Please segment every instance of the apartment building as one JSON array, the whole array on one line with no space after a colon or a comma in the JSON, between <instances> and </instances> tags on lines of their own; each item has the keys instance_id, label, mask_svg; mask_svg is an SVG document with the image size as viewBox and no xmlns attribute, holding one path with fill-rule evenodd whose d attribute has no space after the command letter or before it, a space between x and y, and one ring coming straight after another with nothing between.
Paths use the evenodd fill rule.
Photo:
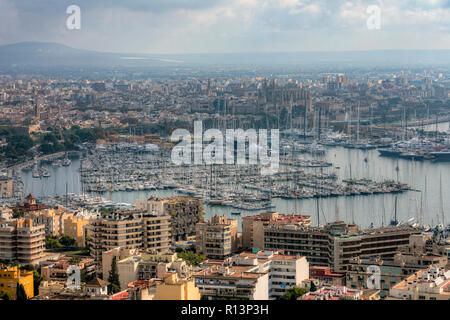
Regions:
<instances>
[{"instance_id":1,"label":"apartment building","mask_svg":"<svg viewBox=\"0 0 450 320\"><path fill-rule=\"evenodd\" d=\"M234 219L229 219L225 216L219 216L215 215L209 222L201 222L196 225L196 253L205 255L207 258L218 259L223 259L229 256L238 250L239 240L237 236L238 221Z\"/></svg>"},{"instance_id":2,"label":"apartment building","mask_svg":"<svg viewBox=\"0 0 450 320\"><path fill-rule=\"evenodd\" d=\"M331 242L332 251L331 249L332 264L335 271L339 272L348 270L351 259L356 257L367 258L373 257L392 258L398 251L408 247L410 235L419 234L421 230L407 226L403 227L385 227L362 230L355 233L349 233L332 237Z\"/></svg>"},{"instance_id":3,"label":"apartment building","mask_svg":"<svg viewBox=\"0 0 450 320\"><path fill-rule=\"evenodd\" d=\"M161 198L152 197L146 200L135 200L135 206L138 210L142 210L153 213L168 215L171 217L170 221L170 225L173 241L187 240L190 237L195 237L196 233L196 224L203 221L203 203L201 199L191 197L179 196L173 196L175 197Z\"/></svg>"},{"instance_id":4,"label":"apartment building","mask_svg":"<svg viewBox=\"0 0 450 320\"><path fill-rule=\"evenodd\" d=\"M170 245L170 216L161 214L154 214L143 211L136 211L120 210L93 221L91 229L91 254L100 265L103 252L119 247L131 249L140 249L159 252L167 250Z\"/></svg>"},{"instance_id":5,"label":"apartment building","mask_svg":"<svg viewBox=\"0 0 450 320\"><path fill-rule=\"evenodd\" d=\"M380 290L380 297L385 299L389 294L389 290L396 284L400 282L410 275L428 266L445 267L447 263L446 257L429 254L421 254L417 253L411 254L398 252L393 259L369 258L355 258L351 260L348 270L346 272L346 286L357 289L368 289L368 281L370 281L370 286ZM378 279L376 282L373 278L374 273Z\"/></svg>"},{"instance_id":6,"label":"apartment building","mask_svg":"<svg viewBox=\"0 0 450 320\"><path fill-rule=\"evenodd\" d=\"M28 298L32 298L34 295L34 289L33 272L29 271L21 270L16 266L8 268L2 268L0 265L0 292L3 292L9 295L12 299L16 299L17 286L22 285Z\"/></svg>"},{"instance_id":7,"label":"apartment building","mask_svg":"<svg viewBox=\"0 0 450 320\"><path fill-rule=\"evenodd\" d=\"M117 247L110 250L104 251L102 253L101 263L102 269L102 277L104 280L108 279L111 268L112 262L114 257L116 258L116 262L125 259L132 257L138 256L139 254L139 250L137 249L132 249L124 247Z\"/></svg>"},{"instance_id":8,"label":"apartment building","mask_svg":"<svg viewBox=\"0 0 450 320\"><path fill-rule=\"evenodd\" d=\"M450 241L441 238L435 235L434 232L424 232L422 233L413 235L410 237L409 246L403 251L411 253L423 253L443 256L447 257L447 259L450 263Z\"/></svg>"},{"instance_id":9,"label":"apartment building","mask_svg":"<svg viewBox=\"0 0 450 320\"><path fill-rule=\"evenodd\" d=\"M392 287L389 294L389 299L416 300L450 300L450 270L433 266L416 272Z\"/></svg>"},{"instance_id":10,"label":"apartment building","mask_svg":"<svg viewBox=\"0 0 450 320\"><path fill-rule=\"evenodd\" d=\"M333 272L331 267L315 266L310 266L309 270L310 278L313 279L318 280L320 286L342 286L346 285L346 280L345 273L339 273Z\"/></svg>"},{"instance_id":11,"label":"apartment building","mask_svg":"<svg viewBox=\"0 0 450 320\"><path fill-rule=\"evenodd\" d=\"M12 198L14 195L14 180L5 176L0 176L0 198Z\"/></svg>"},{"instance_id":12,"label":"apartment building","mask_svg":"<svg viewBox=\"0 0 450 320\"><path fill-rule=\"evenodd\" d=\"M194 274L195 286L199 288L202 299L213 300L218 298L248 300L268 300L269 296L269 277L267 272L249 272L239 271L238 268L218 266L211 266Z\"/></svg>"},{"instance_id":13,"label":"apartment building","mask_svg":"<svg viewBox=\"0 0 450 320\"><path fill-rule=\"evenodd\" d=\"M44 225L45 235L47 237L61 237L64 233L64 220L72 216L72 214L66 211L61 207L55 207L55 208L45 205L37 203L35 197L30 194L25 198L25 202L18 206L12 208L14 211L22 213L24 218L31 219L35 225Z\"/></svg>"},{"instance_id":14,"label":"apartment building","mask_svg":"<svg viewBox=\"0 0 450 320\"><path fill-rule=\"evenodd\" d=\"M141 258L138 265L138 279L143 280L162 279L164 274L168 272L176 272L179 278L190 278L192 274L192 267L187 264L182 258L178 258L177 254L169 251L164 253L152 254L144 253L139 257Z\"/></svg>"},{"instance_id":15,"label":"apartment building","mask_svg":"<svg viewBox=\"0 0 450 320\"><path fill-rule=\"evenodd\" d=\"M87 275L91 275L95 273L95 262L93 258L89 258L85 257L79 259L79 261L74 261L73 258L67 256L63 256L56 259L52 259L45 261L41 263L41 270L40 272L43 277L45 281L52 282L66 282L68 276L67 271L71 265L75 265L79 267L81 271Z\"/></svg>"},{"instance_id":16,"label":"apartment building","mask_svg":"<svg viewBox=\"0 0 450 320\"><path fill-rule=\"evenodd\" d=\"M360 300L363 295L363 291L361 290L348 288L344 286L331 286L327 287L323 287L313 292L309 292L300 298L300 300Z\"/></svg>"},{"instance_id":17,"label":"apartment building","mask_svg":"<svg viewBox=\"0 0 450 320\"><path fill-rule=\"evenodd\" d=\"M308 227L311 222L311 216L281 214L277 212L263 212L257 215L255 215L242 217L242 246L244 250L258 249L260 250L264 249L264 228L270 224L289 224Z\"/></svg>"},{"instance_id":18,"label":"apartment building","mask_svg":"<svg viewBox=\"0 0 450 320\"><path fill-rule=\"evenodd\" d=\"M289 224L268 224L264 229L264 248L267 250L284 250L286 254L293 255L299 255L307 257L309 263L313 266L331 266L335 272L345 272L348 268L349 263L352 258L359 257L392 257L403 247L408 246L409 238L412 234L420 233L420 230L409 226L401 227L386 227L363 230L359 230L356 225L349 225L339 220L339 222L330 223L322 227L306 227Z\"/></svg>"},{"instance_id":19,"label":"apartment building","mask_svg":"<svg viewBox=\"0 0 450 320\"><path fill-rule=\"evenodd\" d=\"M74 239L75 239L76 243L79 248L85 247L86 246L85 241L85 226L89 224L88 220L82 217L73 217L73 216L64 220L64 234Z\"/></svg>"},{"instance_id":20,"label":"apartment building","mask_svg":"<svg viewBox=\"0 0 450 320\"><path fill-rule=\"evenodd\" d=\"M34 225L33 221L29 219L17 219L15 220L7 221L0 225L0 260L13 261L17 260L20 264L37 264L42 259L45 246L44 225Z\"/></svg>"},{"instance_id":21,"label":"apartment building","mask_svg":"<svg viewBox=\"0 0 450 320\"><path fill-rule=\"evenodd\" d=\"M3 220L10 220L12 219L13 211L9 206L5 205L0 205L0 221Z\"/></svg>"},{"instance_id":22,"label":"apartment building","mask_svg":"<svg viewBox=\"0 0 450 320\"><path fill-rule=\"evenodd\" d=\"M288 255L298 255L306 257L309 263L316 266L330 266L330 255L329 234L325 228L307 227L297 225L285 224L268 224L264 229L264 250L274 250L272 251L283 250Z\"/></svg>"},{"instance_id":23,"label":"apartment building","mask_svg":"<svg viewBox=\"0 0 450 320\"><path fill-rule=\"evenodd\" d=\"M169 272L164 275L162 282L156 283L156 291L154 296L154 300L200 300L200 291L195 285L194 279L180 279L176 272Z\"/></svg>"},{"instance_id":24,"label":"apartment building","mask_svg":"<svg viewBox=\"0 0 450 320\"><path fill-rule=\"evenodd\" d=\"M231 259L231 263L235 269L237 265L242 268L248 267L244 272L267 272L269 280L268 287L268 293L269 299L276 299L282 297L287 290L293 287L299 287L304 280L309 278L309 264L306 257L285 255L281 252L264 251L260 251L256 253L244 252L234 256Z\"/></svg>"},{"instance_id":25,"label":"apartment building","mask_svg":"<svg viewBox=\"0 0 450 320\"><path fill-rule=\"evenodd\" d=\"M103 268L103 279L108 279L111 268L112 257L116 256L117 269L119 276L120 284L122 289L126 289L129 283L139 280L146 280L163 279L163 276L168 272L175 272L180 279L191 277L192 267L188 266L185 261L177 256L177 254L169 251L160 253L151 254L134 250L122 250L119 248L103 253L102 270Z\"/></svg>"}]
</instances>

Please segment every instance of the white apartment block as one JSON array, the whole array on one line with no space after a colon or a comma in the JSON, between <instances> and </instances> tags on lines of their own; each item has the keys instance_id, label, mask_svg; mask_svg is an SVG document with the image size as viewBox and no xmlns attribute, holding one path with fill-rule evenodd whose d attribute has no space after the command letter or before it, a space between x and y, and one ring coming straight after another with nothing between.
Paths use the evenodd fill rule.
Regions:
<instances>
[{"instance_id":1,"label":"white apartment block","mask_svg":"<svg viewBox=\"0 0 450 320\"><path fill-rule=\"evenodd\" d=\"M406 300L450 300L450 270L433 266L427 269L419 271L392 287L390 291L390 298Z\"/></svg>"},{"instance_id":2,"label":"white apartment block","mask_svg":"<svg viewBox=\"0 0 450 320\"><path fill-rule=\"evenodd\" d=\"M231 262L233 266L250 266L245 272L267 272L269 277L268 290L269 299L276 299L281 297L284 295L285 291L293 287L300 287L302 282L303 281L309 278L309 264L306 257L285 255L278 252L268 251L260 251L257 253L244 252L231 258Z\"/></svg>"}]
</instances>

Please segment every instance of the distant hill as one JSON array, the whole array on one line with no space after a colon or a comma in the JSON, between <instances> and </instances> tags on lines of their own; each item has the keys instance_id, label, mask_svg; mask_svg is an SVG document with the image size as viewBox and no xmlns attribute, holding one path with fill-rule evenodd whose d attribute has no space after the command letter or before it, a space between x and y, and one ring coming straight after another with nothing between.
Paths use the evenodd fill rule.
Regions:
<instances>
[{"instance_id":1,"label":"distant hill","mask_svg":"<svg viewBox=\"0 0 450 320\"><path fill-rule=\"evenodd\" d=\"M141 55L133 56L134 59L130 59L128 54L109 53L71 48L72 47L57 43L35 42L23 42L9 45L0 46L0 65L9 67L16 66L24 67L29 66L34 67L57 66L66 66L70 67L77 66L104 66L125 65L134 64L138 61L145 61L150 64L156 62L148 56L145 57Z\"/></svg>"},{"instance_id":2,"label":"distant hill","mask_svg":"<svg viewBox=\"0 0 450 320\"><path fill-rule=\"evenodd\" d=\"M77 49L57 43L33 42L24 42L0 46L0 67L64 67L91 66L96 67L125 66L142 67L185 65L231 65L290 66L294 65L301 66L365 67L390 66L403 67L401 66L450 65L450 50L394 50L360 51L320 52L256 53L193 54L159 55L154 54L110 53Z\"/></svg>"}]
</instances>

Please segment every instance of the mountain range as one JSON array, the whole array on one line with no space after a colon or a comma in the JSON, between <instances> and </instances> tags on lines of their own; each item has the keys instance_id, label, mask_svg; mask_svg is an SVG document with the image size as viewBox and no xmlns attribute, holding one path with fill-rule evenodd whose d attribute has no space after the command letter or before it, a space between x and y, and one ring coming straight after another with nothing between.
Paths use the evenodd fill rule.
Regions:
<instances>
[{"instance_id":1,"label":"mountain range","mask_svg":"<svg viewBox=\"0 0 450 320\"><path fill-rule=\"evenodd\" d=\"M358 51L312 52L223 53L193 54L167 54L163 55L151 54L114 53L77 49L59 43L37 42L22 42L18 43L0 46L0 67L75 67L80 66L91 67L138 66L149 67L156 66L161 67L179 65L234 65L287 66L291 65L304 66L348 66L359 67L392 66L446 66L450 65L450 50L392 50Z\"/></svg>"}]
</instances>

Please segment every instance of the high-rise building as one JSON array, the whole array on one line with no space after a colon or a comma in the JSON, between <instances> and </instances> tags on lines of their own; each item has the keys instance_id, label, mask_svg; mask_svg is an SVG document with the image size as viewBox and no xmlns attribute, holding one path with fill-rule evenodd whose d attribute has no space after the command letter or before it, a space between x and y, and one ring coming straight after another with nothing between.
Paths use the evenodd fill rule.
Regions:
<instances>
[{"instance_id":1,"label":"high-rise building","mask_svg":"<svg viewBox=\"0 0 450 320\"><path fill-rule=\"evenodd\" d=\"M173 196L175 197L161 198L150 198L146 200L139 200L135 201L135 205L138 210L144 210L150 213L154 213L168 215L170 216L170 226L173 240L175 241L186 240L191 237L195 237L196 233L196 224L203 220L203 203L201 199L191 197L179 196Z\"/></svg>"},{"instance_id":2,"label":"high-rise building","mask_svg":"<svg viewBox=\"0 0 450 320\"><path fill-rule=\"evenodd\" d=\"M277 212L264 212L257 215L242 217L242 248L248 250L255 249L264 250L264 228L270 224L272 225L277 224L289 224L303 226L310 226L311 220L311 216L295 215L281 214Z\"/></svg>"},{"instance_id":3,"label":"high-rise building","mask_svg":"<svg viewBox=\"0 0 450 320\"><path fill-rule=\"evenodd\" d=\"M266 251L260 251L256 253L244 252L230 258L234 267L238 266L242 271L245 267L247 272L268 272L268 291L269 299L276 298L281 298L288 289L295 287L300 287L302 282L303 281L309 278L309 264L306 257L285 255L280 252Z\"/></svg>"},{"instance_id":4,"label":"high-rise building","mask_svg":"<svg viewBox=\"0 0 450 320\"><path fill-rule=\"evenodd\" d=\"M237 227L238 221L234 219L229 219L225 216L219 216L215 215L209 222L198 223L196 227L196 252L204 255L209 258L218 259L223 259L228 256L237 251L238 247Z\"/></svg>"},{"instance_id":5,"label":"high-rise building","mask_svg":"<svg viewBox=\"0 0 450 320\"><path fill-rule=\"evenodd\" d=\"M34 225L32 220L28 219L19 219L17 220L8 221L0 225L0 260L13 261L17 261L22 264L37 264L43 257L43 253L45 246L44 225Z\"/></svg>"},{"instance_id":6,"label":"high-rise building","mask_svg":"<svg viewBox=\"0 0 450 320\"><path fill-rule=\"evenodd\" d=\"M420 230L409 226L401 227L384 227L375 229L359 230L356 225L348 225L342 222L334 222L321 227L306 227L290 224L268 224L264 229L264 246L265 250L284 250L286 254L295 255L301 255L306 257L311 265L318 266L332 266L335 272L347 271L351 259L357 257L393 257L401 247L409 246L409 237L413 234L419 234Z\"/></svg>"},{"instance_id":7,"label":"high-rise building","mask_svg":"<svg viewBox=\"0 0 450 320\"><path fill-rule=\"evenodd\" d=\"M92 222L92 226L90 230L91 244L91 253L98 263L101 263L102 252L119 247L130 249L142 249L150 251L164 251L168 249L170 245L170 216L162 214L154 214L143 211L130 211L125 210L114 212Z\"/></svg>"}]
</instances>

